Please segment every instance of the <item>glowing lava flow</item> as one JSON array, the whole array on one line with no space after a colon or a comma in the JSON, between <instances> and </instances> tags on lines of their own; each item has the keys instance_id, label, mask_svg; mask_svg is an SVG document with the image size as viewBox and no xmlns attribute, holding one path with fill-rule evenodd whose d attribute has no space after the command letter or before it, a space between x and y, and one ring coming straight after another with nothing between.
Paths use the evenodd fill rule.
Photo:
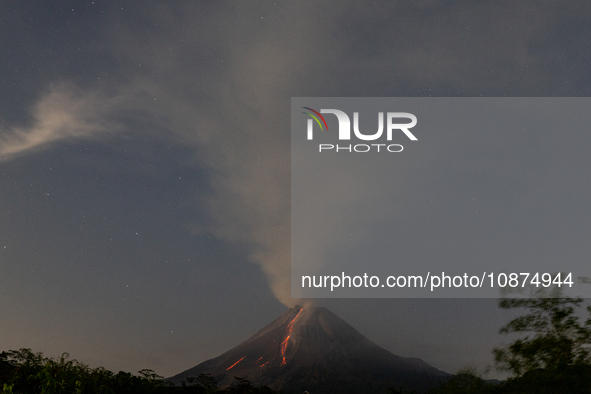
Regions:
<instances>
[{"instance_id":1,"label":"glowing lava flow","mask_svg":"<svg viewBox=\"0 0 591 394\"><path fill-rule=\"evenodd\" d=\"M243 357L236 362L226 369L226 370L230 370L232 368L245 358L246 357Z\"/></svg>"},{"instance_id":2,"label":"glowing lava flow","mask_svg":"<svg viewBox=\"0 0 591 394\"><path fill-rule=\"evenodd\" d=\"M287 335L283 342L281 344L281 351L283 359L281 365L282 366L286 364L285 352L286 352L288 341L291 335L291 333L293 329L293 325L295 321L303 309L304 308L301 308L297 315L294 318L289 324L287 328Z\"/></svg>"}]
</instances>

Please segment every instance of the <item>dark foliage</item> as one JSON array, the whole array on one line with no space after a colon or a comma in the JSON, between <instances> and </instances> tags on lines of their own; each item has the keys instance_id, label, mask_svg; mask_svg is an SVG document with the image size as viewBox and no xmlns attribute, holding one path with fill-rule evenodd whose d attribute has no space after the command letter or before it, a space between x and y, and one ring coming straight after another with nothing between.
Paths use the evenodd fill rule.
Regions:
<instances>
[{"instance_id":1,"label":"dark foliage","mask_svg":"<svg viewBox=\"0 0 591 394\"><path fill-rule=\"evenodd\" d=\"M574 309L579 307L583 300L579 298L566 298L502 299L499 306L506 309L517 308L526 308L529 312L511 321L500 330L501 334L522 333L526 336L516 340L507 346L494 349L495 359L498 369L509 371L515 376L521 376L526 372L538 369L554 370L572 365L591 365L591 319L587 320L584 324L580 324Z\"/></svg>"},{"instance_id":2,"label":"dark foliage","mask_svg":"<svg viewBox=\"0 0 591 394\"><path fill-rule=\"evenodd\" d=\"M438 388L429 392L429 394L453 394L457 393L466 394L488 394L499 393L498 387L492 384L469 372L461 372L456 375L444 383Z\"/></svg>"},{"instance_id":3,"label":"dark foliage","mask_svg":"<svg viewBox=\"0 0 591 394\"><path fill-rule=\"evenodd\" d=\"M510 379L505 382L490 383L470 373L460 373L434 390L430 390L428 394L591 394L591 366L572 366L564 366L551 370L538 369L526 372L523 376Z\"/></svg>"},{"instance_id":4,"label":"dark foliage","mask_svg":"<svg viewBox=\"0 0 591 394\"><path fill-rule=\"evenodd\" d=\"M591 394L591 367L587 366L577 365L564 366L564 365L552 370L548 370L538 369L526 372L522 377L516 379L512 379L503 385L503 394Z\"/></svg>"},{"instance_id":5,"label":"dark foliage","mask_svg":"<svg viewBox=\"0 0 591 394\"><path fill-rule=\"evenodd\" d=\"M501 334L520 333L524 336L503 347L494 349L497 369L511 372L513 376L509 381L492 384L470 373L461 373L453 377L428 394L564 394L591 394L591 318L581 324L576 313L584 300L578 298L555 298L502 299L498 305L503 309L524 308L528 311L523 315L512 320L499 330ZM591 313L591 307L587 307L587 311Z\"/></svg>"},{"instance_id":6,"label":"dark foliage","mask_svg":"<svg viewBox=\"0 0 591 394\"><path fill-rule=\"evenodd\" d=\"M17 351L5 351L0 354L0 394L30 394L34 393L45 394L164 394L180 393L209 394L217 393L238 394L272 394L276 392L267 387L255 387L246 379L238 378L230 388L223 390L218 389L215 379L209 375L201 375L195 379L190 379L179 386L175 386L166 381L151 370L143 369L136 375L122 371L116 374L101 367L93 369L82 363L75 360L67 361L68 356L65 352L60 359L46 358L40 353L34 353L29 349L21 349Z\"/></svg>"}]
</instances>

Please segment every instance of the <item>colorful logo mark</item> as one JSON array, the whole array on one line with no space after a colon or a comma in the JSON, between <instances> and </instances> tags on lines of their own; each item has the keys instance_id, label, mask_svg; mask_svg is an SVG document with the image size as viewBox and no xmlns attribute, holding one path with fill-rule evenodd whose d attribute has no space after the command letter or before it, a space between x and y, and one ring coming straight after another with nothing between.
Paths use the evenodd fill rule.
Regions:
<instances>
[{"instance_id":1,"label":"colorful logo mark","mask_svg":"<svg viewBox=\"0 0 591 394\"><path fill-rule=\"evenodd\" d=\"M309 112L301 112L308 115L312 117L318 124L321 128L322 131L323 129L323 128L322 124L318 118L318 117L321 119L325 126L328 132L328 127L326 122L323 116L317 111L308 107L301 107L303 108L313 112L315 114L313 114Z\"/></svg>"}]
</instances>

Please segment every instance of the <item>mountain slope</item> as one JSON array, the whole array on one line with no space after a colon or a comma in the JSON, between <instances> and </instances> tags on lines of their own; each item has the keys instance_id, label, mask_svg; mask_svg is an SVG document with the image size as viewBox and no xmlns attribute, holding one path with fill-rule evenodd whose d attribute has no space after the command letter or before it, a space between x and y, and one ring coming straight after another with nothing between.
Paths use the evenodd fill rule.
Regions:
<instances>
[{"instance_id":1,"label":"mountain slope","mask_svg":"<svg viewBox=\"0 0 591 394\"><path fill-rule=\"evenodd\" d=\"M221 387L229 385L235 377L245 378L258 385L267 385L273 388L297 393L306 390L312 393L384 393L388 387L412 389L422 391L435 386L448 375L418 359L397 356L373 343L344 321L325 308L297 306L288 310L276 320L263 328L247 340L220 356L202 363L169 379L176 384L189 377L196 377L202 373L211 373Z\"/></svg>"}]
</instances>

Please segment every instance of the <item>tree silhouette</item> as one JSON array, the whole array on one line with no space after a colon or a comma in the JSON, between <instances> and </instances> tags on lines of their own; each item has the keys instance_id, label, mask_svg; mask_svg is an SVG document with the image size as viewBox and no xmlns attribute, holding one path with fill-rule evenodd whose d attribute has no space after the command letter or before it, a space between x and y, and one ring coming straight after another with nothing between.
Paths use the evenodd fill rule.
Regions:
<instances>
[{"instance_id":1,"label":"tree silhouette","mask_svg":"<svg viewBox=\"0 0 591 394\"><path fill-rule=\"evenodd\" d=\"M213 394L217 393L240 394L272 394L277 392L266 386L257 387L245 378L237 378L232 386L224 390L218 389L215 378L208 374L202 374L195 378L190 378L179 387L164 380L152 370L146 369L139 371L137 375L121 371L116 374L101 367L93 369L82 363L75 360L68 360L69 356L66 352L59 359L43 357L42 353L35 353L28 349L15 350L0 352L0 394L26 394L30 393L51 394L170 394L178 393L189 394Z\"/></svg>"},{"instance_id":2,"label":"tree silhouette","mask_svg":"<svg viewBox=\"0 0 591 394\"><path fill-rule=\"evenodd\" d=\"M515 376L521 376L526 372L538 369L554 370L573 365L591 365L591 354L589 346L591 342L591 317L583 324L579 324L579 317L574 314L584 300L580 298L554 298L502 299L498 305L503 309L524 308L529 310L527 314L516 318L500 329L500 333L504 334L517 333L526 333L525 337L516 340L506 346L494 349L495 362L498 369L511 372ZM591 314L591 307L586 308Z\"/></svg>"},{"instance_id":3,"label":"tree silhouette","mask_svg":"<svg viewBox=\"0 0 591 394\"><path fill-rule=\"evenodd\" d=\"M500 393L499 387L486 382L484 379L476 375L475 371L468 369L459 372L441 385L441 386L436 389L430 391L429 394L485 394Z\"/></svg>"}]
</instances>

